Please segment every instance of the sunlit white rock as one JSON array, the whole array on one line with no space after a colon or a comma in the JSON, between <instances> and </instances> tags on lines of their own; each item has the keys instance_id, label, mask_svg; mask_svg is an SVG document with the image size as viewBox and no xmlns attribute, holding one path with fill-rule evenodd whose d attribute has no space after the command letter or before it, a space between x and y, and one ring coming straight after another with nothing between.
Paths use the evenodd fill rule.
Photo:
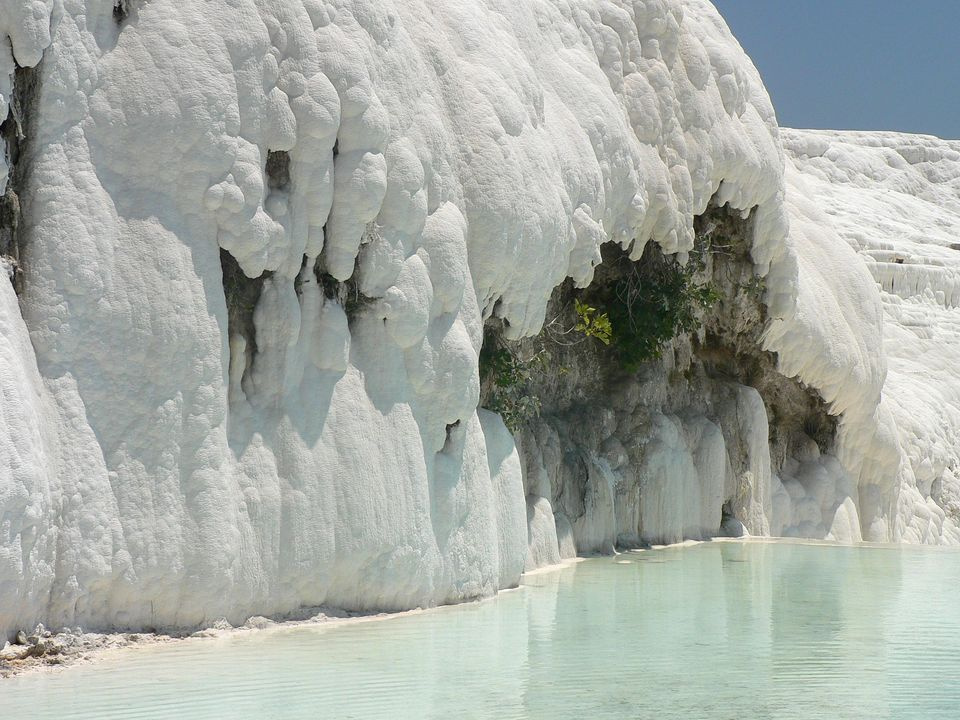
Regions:
<instances>
[{"instance_id":1,"label":"sunlit white rock","mask_svg":"<svg viewBox=\"0 0 960 720\"><path fill-rule=\"evenodd\" d=\"M944 509L960 492L950 438L953 409L931 418L949 367L924 307L952 308L956 292L945 263L920 271L880 271L886 316L900 318L887 343L923 340L937 381L884 387L881 307L872 276L806 193L800 173L784 161L772 107L755 69L706 0L539 3L528 0L153 1L126 4L130 15L117 21L110 3L0 1L0 38L9 37L19 65L39 65L21 197L25 293L18 301L4 280L0 300L0 635L35 623L130 628L197 625L325 603L360 608L405 608L474 598L516 583L524 566L614 546L618 525L614 469L606 458L590 458L589 520L553 517L542 486L524 488L517 450L499 418L477 411L483 319L503 317L512 338L539 332L551 290L566 278L588 285L603 242L620 242L638 259L647 241L681 254L693 247L693 221L714 197L755 218L752 259L766 280L773 323L766 341L785 371L818 390L843 418L839 458L812 460L779 479L771 474L762 401L737 387L730 420L713 426L662 416L645 483L657 499L642 522L652 539L681 539L717 526L720 483L741 486L749 532L769 532L777 525L854 540L861 524L871 539L960 540ZM257 345L228 328L220 252L228 252L251 279L268 272L253 317ZM329 277L352 281L369 302L352 318L311 271L316 262ZM6 114L13 63L0 52L0 113ZM287 153L289 178L268 177L270 153ZM680 494L668 478L686 475Z\"/></svg>"}]
</instances>

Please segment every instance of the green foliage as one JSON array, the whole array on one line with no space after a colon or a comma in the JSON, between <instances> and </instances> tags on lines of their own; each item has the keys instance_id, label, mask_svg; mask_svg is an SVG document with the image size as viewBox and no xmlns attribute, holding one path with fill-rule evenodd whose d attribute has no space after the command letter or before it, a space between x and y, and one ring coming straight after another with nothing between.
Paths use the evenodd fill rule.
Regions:
<instances>
[{"instance_id":1,"label":"green foliage","mask_svg":"<svg viewBox=\"0 0 960 720\"><path fill-rule=\"evenodd\" d=\"M696 255L684 267L672 259L659 263L632 264L627 275L607 288L591 290L587 295L591 309L596 308L589 318L604 317L610 324L610 343L616 349L622 365L630 371L635 371L644 363L660 357L664 344L679 335L697 330L700 324L700 312L711 307L720 300L720 295L710 283L698 282L695 276L705 267L701 255ZM642 276L638 268L644 269Z\"/></svg>"},{"instance_id":2,"label":"green foliage","mask_svg":"<svg viewBox=\"0 0 960 720\"><path fill-rule=\"evenodd\" d=\"M482 383L489 383L490 390L487 403L487 409L500 414L509 430L515 434L526 422L539 414L541 405L539 399L528 393L528 385L533 371L545 364L546 358L544 353L540 353L528 362L524 362L513 354L510 349L498 345L495 340L487 336L480 354L480 377Z\"/></svg>"},{"instance_id":3,"label":"green foliage","mask_svg":"<svg viewBox=\"0 0 960 720\"><path fill-rule=\"evenodd\" d=\"M491 347L489 342L485 342L481 350L479 361L481 379L490 378L494 386L498 388L509 388L521 384L526 378L526 372L523 366L508 349L501 347Z\"/></svg>"},{"instance_id":4,"label":"green foliage","mask_svg":"<svg viewBox=\"0 0 960 720\"><path fill-rule=\"evenodd\" d=\"M541 404L538 398L528 395L507 395L497 394L488 409L500 414L507 428L514 434L518 432L526 422L538 416L541 408Z\"/></svg>"},{"instance_id":5,"label":"green foliage","mask_svg":"<svg viewBox=\"0 0 960 720\"><path fill-rule=\"evenodd\" d=\"M608 314L600 312L595 308L576 298L575 303L575 310L577 317L577 323L575 329L588 337L594 337L606 345L610 345L613 335L613 329Z\"/></svg>"},{"instance_id":6,"label":"green foliage","mask_svg":"<svg viewBox=\"0 0 960 720\"><path fill-rule=\"evenodd\" d=\"M740 285L740 288L751 298L758 301L762 300L766 287L765 278L753 274L748 281Z\"/></svg>"}]
</instances>

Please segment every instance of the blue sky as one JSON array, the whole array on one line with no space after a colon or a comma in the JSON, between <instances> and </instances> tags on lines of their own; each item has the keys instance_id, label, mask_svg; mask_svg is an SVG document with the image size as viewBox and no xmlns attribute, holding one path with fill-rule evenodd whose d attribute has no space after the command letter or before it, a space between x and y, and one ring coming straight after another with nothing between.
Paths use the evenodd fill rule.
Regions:
<instances>
[{"instance_id":1,"label":"blue sky","mask_svg":"<svg viewBox=\"0 0 960 720\"><path fill-rule=\"evenodd\" d=\"M960 0L712 0L758 68L776 108L779 123L784 126L847 129L883 129L934 134L947 138L960 139Z\"/></svg>"}]
</instances>

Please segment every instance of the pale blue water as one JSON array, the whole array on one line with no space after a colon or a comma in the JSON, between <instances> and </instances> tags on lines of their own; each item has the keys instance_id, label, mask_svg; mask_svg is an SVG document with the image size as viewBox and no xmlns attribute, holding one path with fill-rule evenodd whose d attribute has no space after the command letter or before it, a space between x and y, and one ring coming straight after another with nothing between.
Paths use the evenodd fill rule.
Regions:
<instances>
[{"instance_id":1,"label":"pale blue water","mask_svg":"<svg viewBox=\"0 0 960 720\"><path fill-rule=\"evenodd\" d=\"M496 600L380 621L319 628L297 628L127 651L93 665L0 681L0 716L14 718L173 718L180 720L215 718L289 719L294 718L593 718L741 720L762 719L960 719L960 553L934 549L851 548L781 544L714 543L585 561L560 572L529 577L524 589L503 594Z\"/></svg>"}]
</instances>

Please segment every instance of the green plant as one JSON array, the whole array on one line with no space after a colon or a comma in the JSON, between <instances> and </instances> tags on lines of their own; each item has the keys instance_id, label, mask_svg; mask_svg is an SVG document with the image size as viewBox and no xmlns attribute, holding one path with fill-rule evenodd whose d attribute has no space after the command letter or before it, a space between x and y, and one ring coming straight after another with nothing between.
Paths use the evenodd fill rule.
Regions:
<instances>
[{"instance_id":1,"label":"green plant","mask_svg":"<svg viewBox=\"0 0 960 720\"><path fill-rule=\"evenodd\" d=\"M500 345L488 335L481 350L479 360L481 383L488 387L487 409L500 414L509 430L515 434L525 423L539 414L541 406L540 399L529 394L528 387L533 371L543 366L547 361L547 355L542 351L525 363L508 348Z\"/></svg>"},{"instance_id":2,"label":"green plant","mask_svg":"<svg viewBox=\"0 0 960 720\"><path fill-rule=\"evenodd\" d=\"M595 308L580 300L575 298L575 312L577 316L577 322L575 329L588 337L594 337L606 345L610 345L613 335L613 329L608 314L604 312L600 312Z\"/></svg>"},{"instance_id":3,"label":"green plant","mask_svg":"<svg viewBox=\"0 0 960 720\"><path fill-rule=\"evenodd\" d=\"M704 250L694 254L686 265L681 265L672 258L642 260L638 263L628 263L626 271L619 279L603 288L595 288L586 294L585 306L593 310L588 319L602 317L609 322L610 342L617 352L622 365L628 370L635 371L644 363L660 357L664 344L681 334L699 329L701 312L713 306L720 298L720 294L712 284L699 281L696 276L705 268Z\"/></svg>"},{"instance_id":4,"label":"green plant","mask_svg":"<svg viewBox=\"0 0 960 720\"><path fill-rule=\"evenodd\" d=\"M540 399L527 395L521 395L514 397L497 395L488 409L499 414L510 432L516 434L526 422L538 416L541 408Z\"/></svg>"},{"instance_id":5,"label":"green plant","mask_svg":"<svg viewBox=\"0 0 960 720\"><path fill-rule=\"evenodd\" d=\"M480 375L482 380L489 378L493 385L499 388L507 388L515 386L524 380L525 376L523 367L508 349L500 347L496 348L490 347L489 343L485 343L481 350L479 359Z\"/></svg>"},{"instance_id":6,"label":"green plant","mask_svg":"<svg viewBox=\"0 0 960 720\"><path fill-rule=\"evenodd\" d=\"M766 288L765 278L757 275L752 275L748 280L740 285L740 289L749 297L757 301L761 300L765 292Z\"/></svg>"}]
</instances>

